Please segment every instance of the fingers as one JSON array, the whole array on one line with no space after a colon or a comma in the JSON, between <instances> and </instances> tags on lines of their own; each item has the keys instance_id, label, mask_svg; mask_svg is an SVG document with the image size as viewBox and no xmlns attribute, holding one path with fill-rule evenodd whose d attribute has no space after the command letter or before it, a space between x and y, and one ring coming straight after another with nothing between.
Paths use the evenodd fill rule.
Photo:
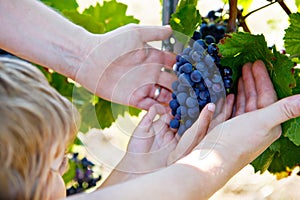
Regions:
<instances>
[{"instance_id":1,"label":"fingers","mask_svg":"<svg viewBox=\"0 0 300 200\"><path fill-rule=\"evenodd\" d=\"M261 110L261 114L258 114L259 118L257 119L262 121L260 122L269 129L271 129L280 124L290 119L300 116L300 95L295 95L283 99ZM272 120L269 119L271 118Z\"/></svg>"},{"instance_id":2,"label":"fingers","mask_svg":"<svg viewBox=\"0 0 300 200\"><path fill-rule=\"evenodd\" d=\"M244 89L244 85L243 80L241 77L238 82L238 88L236 100L236 109L234 115L235 116L241 115L241 114L245 113L246 101L246 99Z\"/></svg>"},{"instance_id":3,"label":"fingers","mask_svg":"<svg viewBox=\"0 0 300 200\"><path fill-rule=\"evenodd\" d=\"M266 68L263 62L261 61L256 61L253 65L252 70L255 81L256 88L258 97L257 102L257 108L262 108L267 106L273 103L277 100L277 96L275 91L273 85Z\"/></svg>"},{"instance_id":4,"label":"fingers","mask_svg":"<svg viewBox=\"0 0 300 200\"><path fill-rule=\"evenodd\" d=\"M230 95L227 95L225 104L222 109L222 110L211 122L209 127L208 132L221 123L227 120L231 117L233 109L234 101L234 95L232 94L228 94Z\"/></svg>"},{"instance_id":5,"label":"fingers","mask_svg":"<svg viewBox=\"0 0 300 200\"><path fill-rule=\"evenodd\" d=\"M245 111L247 112L252 111L257 109L257 96L255 80L252 71L252 65L251 63L247 63L243 66L242 71L242 77L244 89L245 96L246 100L246 104Z\"/></svg>"},{"instance_id":6,"label":"fingers","mask_svg":"<svg viewBox=\"0 0 300 200\"><path fill-rule=\"evenodd\" d=\"M243 66L242 72L242 76L239 80L238 85L238 91L236 103L236 110L234 116L237 116L244 113L265 107L275 102L277 98L272 82L270 79L267 69L262 61L258 60L252 64L248 63Z\"/></svg>"},{"instance_id":7,"label":"fingers","mask_svg":"<svg viewBox=\"0 0 300 200\"><path fill-rule=\"evenodd\" d=\"M172 29L169 27L171 26L139 26L138 29L142 41L145 42L153 41L164 40L171 36L172 32Z\"/></svg>"},{"instance_id":8,"label":"fingers","mask_svg":"<svg viewBox=\"0 0 300 200\"><path fill-rule=\"evenodd\" d=\"M167 111L166 107L163 106L158 104L154 104L156 105L151 106L149 110L142 119L138 126L137 127L133 134L137 136L138 135L142 135L149 136L149 132L152 126L153 126L154 120L157 115L162 115L166 113Z\"/></svg>"},{"instance_id":9,"label":"fingers","mask_svg":"<svg viewBox=\"0 0 300 200\"><path fill-rule=\"evenodd\" d=\"M180 139L175 150L170 154L168 162L169 164L174 162L191 152L198 144L202 138L206 135L207 132L215 110L215 105L212 103L210 103L205 106L201 112L199 117L195 123L188 129Z\"/></svg>"}]
</instances>

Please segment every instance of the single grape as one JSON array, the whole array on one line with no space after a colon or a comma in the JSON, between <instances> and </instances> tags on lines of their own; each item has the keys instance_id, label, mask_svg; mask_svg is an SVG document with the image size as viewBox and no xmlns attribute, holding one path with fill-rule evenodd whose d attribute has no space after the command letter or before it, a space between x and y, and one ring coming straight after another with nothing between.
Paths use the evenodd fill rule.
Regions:
<instances>
[{"instance_id":1,"label":"single grape","mask_svg":"<svg viewBox=\"0 0 300 200\"><path fill-rule=\"evenodd\" d=\"M184 64L180 67L180 71L181 70L185 73L191 73L193 69L193 67L190 63L186 63Z\"/></svg>"},{"instance_id":2,"label":"single grape","mask_svg":"<svg viewBox=\"0 0 300 200\"><path fill-rule=\"evenodd\" d=\"M204 38L206 43L209 44L215 43L216 41L215 37L211 35L206 35L208 36L204 36L206 37Z\"/></svg>"},{"instance_id":3,"label":"single grape","mask_svg":"<svg viewBox=\"0 0 300 200\"><path fill-rule=\"evenodd\" d=\"M179 120L174 118L174 120L173 118L170 122L170 127L176 129L178 129L180 125L180 124Z\"/></svg>"},{"instance_id":4,"label":"single grape","mask_svg":"<svg viewBox=\"0 0 300 200\"><path fill-rule=\"evenodd\" d=\"M196 107L198 103L196 98L189 97L186 99L186 103L187 107L191 108Z\"/></svg>"},{"instance_id":5,"label":"single grape","mask_svg":"<svg viewBox=\"0 0 300 200\"><path fill-rule=\"evenodd\" d=\"M202 77L202 76L199 70L195 70L191 73L190 77L193 82L197 83L201 81Z\"/></svg>"},{"instance_id":6,"label":"single grape","mask_svg":"<svg viewBox=\"0 0 300 200\"><path fill-rule=\"evenodd\" d=\"M198 117L200 113L199 108L197 105L196 107L188 108L187 113L188 111L188 116L193 119L197 118Z\"/></svg>"},{"instance_id":7,"label":"single grape","mask_svg":"<svg viewBox=\"0 0 300 200\"><path fill-rule=\"evenodd\" d=\"M178 84L179 86L179 81L174 81L172 84L172 88L173 90L177 90Z\"/></svg>"},{"instance_id":8,"label":"single grape","mask_svg":"<svg viewBox=\"0 0 300 200\"><path fill-rule=\"evenodd\" d=\"M177 134L178 132L179 137L180 135L181 137L186 130L186 128L184 124L180 124L179 128Z\"/></svg>"},{"instance_id":9,"label":"single grape","mask_svg":"<svg viewBox=\"0 0 300 200\"><path fill-rule=\"evenodd\" d=\"M179 106L179 104L176 99L174 99L170 101L169 104L169 105L172 110L176 110Z\"/></svg>"},{"instance_id":10,"label":"single grape","mask_svg":"<svg viewBox=\"0 0 300 200\"><path fill-rule=\"evenodd\" d=\"M216 75L215 73L211 79L213 81L211 82L218 83L222 81L222 79L221 75L216 73Z\"/></svg>"},{"instance_id":11,"label":"single grape","mask_svg":"<svg viewBox=\"0 0 300 200\"><path fill-rule=\"evenodd\" d=\"M233 80L230 78L225 78L223 79L224 85L224 87L227 88L231 88L233 84Z\"/></svg>"},{"instance_id":12,"label":"single grape","mask_svg":"<svg viewBox=\"0 0 300 200\"><path fill-rule=\"evenodd\" d=\"M178 102L180 105L184 105L187 98L188 97L186 93L182 92L178 94L177 97Z\"/></svg>"},{"instance_id":13,"label":"single grape","mask_svg":"<svg viewBox=\"0 0 300 200\"><path fill-rule=\"evenodd\" d=\"M193 121L190 119L189 119L185 121L185 125L186 129L190 128L194 122L195 121Z\"/></svg>"}]
</instances>

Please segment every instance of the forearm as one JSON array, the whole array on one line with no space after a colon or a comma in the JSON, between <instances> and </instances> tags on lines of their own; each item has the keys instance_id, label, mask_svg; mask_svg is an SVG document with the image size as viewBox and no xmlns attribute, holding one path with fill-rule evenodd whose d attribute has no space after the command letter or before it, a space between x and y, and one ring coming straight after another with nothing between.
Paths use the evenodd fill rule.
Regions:
<instances>
[{"instance_id":1,"label":"forearm","mask_svg":"<svg viewBox=\"0 0 300 200\"><path fill-rule=\"evenodd\" d=\"M173 165L162 170L146 175L137 178L123 183L114 185L110 187L106 187L93 193L80 195L72 197L75 199L128 199L132 200L135 199L153 200L151 199L164 200L170 199L185 200L187 199L192 200L207 199L225 184L233 174L228 172L228 168L226 163L221 162L216 154L211 154L206 158L199 162L199 152L195 151L195 154L191 154L179 163ZM198 156L196 160L194 156Z\"/></svg>"},{"instance_id":2,"label":"forearm","mask_svg":"<svg viewBox=\"0 0 300 200\"><path fill-rule=\"evenodd\" d=\"M192 168L188 166L180 165L174 165L163 170L150 174L119 184L109 187L107 187L92 193L75 196L70 199L117 199L121 199L125 200L128 199L132 200L137 199L155 199L159 200L161 199L165 200L170 199L199 199L195 194L202 190L197 183L200 179L200 176L197 176L197 172Z\"/></svg>"},{"instance_id":3,"label":"forearm","mask_svg":"<svg viewBox=\"0 0 300 200\"><path fill-rule=\"evenodd\" d=\"M0 3L0 22L1 26L0 33L0 47L20 57L41 65L52 69L73 79L79 66L78 65L84 58L88 49L87 44L89 44L88 39L91 34L82 28L72 23L40 2L33 0L12 0L8 1L2 0Z\"/></svg>"}]
</instances>

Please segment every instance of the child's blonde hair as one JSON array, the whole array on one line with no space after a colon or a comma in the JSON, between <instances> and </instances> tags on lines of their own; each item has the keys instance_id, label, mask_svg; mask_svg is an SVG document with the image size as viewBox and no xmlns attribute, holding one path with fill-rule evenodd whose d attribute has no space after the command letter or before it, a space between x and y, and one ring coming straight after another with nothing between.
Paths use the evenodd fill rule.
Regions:
<instances>
[{"instance_id":1,"label":"child's blonde hair","mask_svg":"<svg viewBox=\"0 0 300 200\"><path fill-rule=\"evenodd\" d=\"M66 149L67 144L75 138L77 131L79 120L79 114L71 103L50 86L44 76L37 68L26 62L16 59L6 58L0 57L0 163L1 167L0 174L0 199L48 199L50 195L47 192L47 179L49 178L50 166L54 159Z\"/></svg>"}]
</instances>

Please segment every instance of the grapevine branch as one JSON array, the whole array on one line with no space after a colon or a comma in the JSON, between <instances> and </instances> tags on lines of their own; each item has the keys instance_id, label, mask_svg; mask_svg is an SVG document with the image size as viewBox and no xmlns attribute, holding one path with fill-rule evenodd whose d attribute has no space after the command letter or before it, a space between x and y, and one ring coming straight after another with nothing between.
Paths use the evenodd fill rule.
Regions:
<instances>
[{"instance_id":1,"label":"grapevine branch","mask_svg":"<svg viewBox=\"0 0 300 200\"><path fill-rule=\"evenodd\" d=\"M273 1L275 2L272 2L266 5L256 9L250 12L243 17L244 20L249 16L254 13L269 6L277 2L278 1Z\"/></svg>"},{"instance_id":2,"label":"grapevine branch","mask_svg":"<svg viewBox=\"0 0 300 200\"><path fill-rule=\"evenodd\" d=\"M236 22L238 11L237 4L237 0L230 0L229 3L229 9L230 15L229 13L228 27L227 27L229 32L236 32Z\"/></svg>"},{"instance_id":3,"label":"grapevine branch","mask_svg":"<svg viewBox=\"0 0 300 200\"><path fill-rule=\"evenodd\" d=\"M288 15L290 15L292 13L288 7L285 3L284 0L277 0L276 2L280 3L279 4L283 9L286 13Z\"/></svg>"},{"instance_id":4,"label":"grapevine branch","mask_svg":"<svg viewBox=\"0 0 300 200\"><path fill-rule=\"evenodd\" d=\"M279 4L282 8L288 15L292 13L291 12L287 5L285 4L284 0L276 0L266 5L256 9L243 16L241 11L237 9L237 0L231 0L229 1L230 9L230 16L229 20L228 29L230 32L234 32L236 28L236 19L238 19L238 21L243 28L245 32L250 32L250 31L245 21L246 18L250 16L250 15L275 3L279 3Z\"/></svg>"}]
</instances>

